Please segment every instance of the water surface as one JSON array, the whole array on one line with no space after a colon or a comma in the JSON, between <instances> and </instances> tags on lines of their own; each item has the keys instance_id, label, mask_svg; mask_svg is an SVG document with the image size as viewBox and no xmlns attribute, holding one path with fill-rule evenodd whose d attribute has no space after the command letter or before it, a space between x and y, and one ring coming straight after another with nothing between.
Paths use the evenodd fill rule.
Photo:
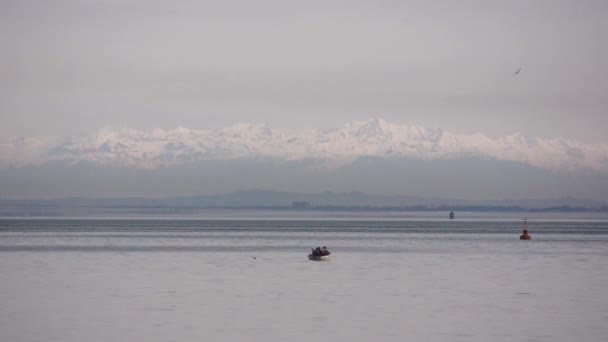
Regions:
<instances>
[{"instance_id":1,"label":"water surface","mask_svg":"<svg viewBox=\"0 0 608 342\"><path fill-rule=\"evenodd\" d=\"M82 220L36 219L0 220L0 341L191 341L296 341L323 340L346 341L517 341L600 341L608 338L608 300L604 289L608 281L608 224L604 220L567 218L529 222L533 241L518 241L521 223L511 219L434 220L430 219L322 219L158 220L112 219ZM329 262L311 262L305 258L311 247L325 244L333 253Z\"/></svg>"}]
</instances>

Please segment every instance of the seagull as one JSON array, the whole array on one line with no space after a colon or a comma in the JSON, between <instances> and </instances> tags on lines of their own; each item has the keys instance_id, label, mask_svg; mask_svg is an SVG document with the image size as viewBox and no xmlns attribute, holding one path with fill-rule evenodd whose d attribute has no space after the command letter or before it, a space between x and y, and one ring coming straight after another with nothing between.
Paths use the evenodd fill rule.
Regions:
<instances>
[{"instance_id":1,"label":"seagull","mask_svg":"<svg viewBox=\"0 0 608 342\"><path fill-rule=\"evenodd\" d=\"M518 75L520 73L521 69L521 67L517 69L513 74L514 75Z\"/></svg>"}]
</instances>

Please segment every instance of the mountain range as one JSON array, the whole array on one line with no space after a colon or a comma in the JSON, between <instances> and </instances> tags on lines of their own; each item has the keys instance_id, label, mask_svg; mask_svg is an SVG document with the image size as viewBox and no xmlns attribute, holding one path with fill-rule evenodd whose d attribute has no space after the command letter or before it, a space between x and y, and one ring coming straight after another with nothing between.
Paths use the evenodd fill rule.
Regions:
<instances>
[{"instance_id":1,"label":"mountain range","mask_svg":"<svg viewBox=\"0 0 608 342\"><path fill-rule=\"evenodd\" d=\"M586 144L570 139L547 139L525 136L518 133L496 138L479 133L473 134L458 134L439 129L427 128L415 125L401 125L390 123L382 119L350 122L339 128L309 130L291 134L285 133L266 125L240 123L222 129L194 130L181 127L171 130L155 129L148 132L125 128L112 130L106 129L77 138L66 138L60 141L24 137L7 139L0 146L0 166L5 168L41 164L46 162L57 161L73 164L85 161L104 165L117 165L147 169L187 164L197 161L248 158L272 158L282 160L299 160L306 159L329 160L340 166L360 157L392 157L428 160L473 157L517 162L549 170L588 170L608 174L608 144Z\"/></svg>"},{"instance_id":2,"label":"mountain range","mask_svg":"<svg viewBox=\"0 0 608 342\"><path fill-rule=\"evenodd\" d=\"M129 129L104 129L88 135L58 139L27 137L5 139L0 145L0 198L36 198L87 197L91 198L196 196L231 192L241 189L272 189L280 191L299 193L360 191L371 194L478 200L575 197L604 201L608 192L608 144L588 144L569 139L550 139L513 134L495 138L484 134L458 134L439 129L389 123L381 118L347 123L339 128L307 130L294 133L283 132L266 125L243 123L220 129L195 130L184 128L144 131Z\"/></svg>"}]
</instances>

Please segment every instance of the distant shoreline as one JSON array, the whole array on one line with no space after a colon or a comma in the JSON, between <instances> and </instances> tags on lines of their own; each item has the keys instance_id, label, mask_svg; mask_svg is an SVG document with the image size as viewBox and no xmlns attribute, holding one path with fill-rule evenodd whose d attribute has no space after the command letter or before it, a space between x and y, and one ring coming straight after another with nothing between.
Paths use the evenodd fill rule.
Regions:
<instances>
[{"instance_id":1,"label":"distant shoreline","mask_svg":"<svg viewBox=\"0 0 608 342\"><path fill-rule=\"evenodd\" d=\"M378 214L385 213L391 215L422 213L434 214L433 216L444 213L447 220L449 211L454 211L456 215L455 220L460 218L459 213L496 213L511 214L520 213L524 214L545 213L565 214L572 213L608 214L607 208L589 208L564 206L540 208L524 208L517 206L426 206L422 205L397 207L385 206L312 206L301 208L290 206L178 206L144 205L52 205L33 204L8 205L4 202L0 207L0 218L65 217L110 216L114 215L121 216L139 216L143 217L163 215L174 216L183 215L187 216L203 214L214 211L239 213L245 217L247 213L264 212L285 215L292 214L305 216L319 214L325 214L334 215L342 213L349 214Z\"/></svg>"},{"instance_id":2,"label":"distant shoreline","mask_svg":"<svg viewBox=\"0 0 608 342\"><path fill-rule=\"evenodd\" d=\"M97 215L140 215L144 216L157 215L195 215L205 212L218 211L239 213L240 217L256 211L264 211L282 216L292 213L296 216L333 215L378 214L411 216L414 211L434 216L448 217L449 212L455 211L455 219L459 218L463 212L478 213L519 213L523 214L542 213L581 213L608 214L608 204L604 201L578 199L574 198L499 200L474 200L439 198L425 198L406 196L371 195L355 191L346 193L326 192L309 194L267 190L246 190L223 194L182 197L166 197L148 198L144 197L102 198L70 197L46 199L0 199L0 217L59 217L74 216L85 217Z\"/></svg>"}]
</instances>

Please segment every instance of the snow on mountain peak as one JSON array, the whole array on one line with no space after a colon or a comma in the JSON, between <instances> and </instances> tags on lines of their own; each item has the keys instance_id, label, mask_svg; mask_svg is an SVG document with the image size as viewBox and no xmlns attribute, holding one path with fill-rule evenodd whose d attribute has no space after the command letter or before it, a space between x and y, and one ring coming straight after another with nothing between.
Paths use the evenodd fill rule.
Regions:
<instances>
[{"instance_id":1,"label":"snow on mountain peak","mask_svg":"<svg viewBox=\"0 0 608 342\"><path fill-rule=\"evenodd\" d=\"M242 138L250 140L258 141L263 140L269 141L273 139L280 139L284 137L279 131L274 129L267 125L259 124L245 123L241 122L226 128L216 131L221 134L232 135L233 138Z\"/></svg>"},{"instance_id":2,"label":"snow on mountain peak","mask_svg":"<svg viewBox=\"0 0 608 342\"><path fill-rule=\"evenodd\" d=\"M60 143L43 143L35 139L14 139L0 143L0 167L17 166L54 160L75 163L86 161L103 164L112 164L146 168L175 165L211 159L258 158L270 157L290 160L308 158L319 158L336 162L352 160L362 156L402 157L422 159L453 158L468 156L520 162L546 169L588 169L608 173L608 144L585 144L572 140L529 137L517 133L493 139L483 134L457 134L438 129L427 128L415 125L398 125L377 118L368 120L350 122L339 128L310 130L291 135L286 134L267 125L240 122L226 128L198 130L180 127L171 130L157 129L149 131L140 131L128 128L112 129L103 129L84 137L68 139Z\"/></svg>"}]
</instances>

